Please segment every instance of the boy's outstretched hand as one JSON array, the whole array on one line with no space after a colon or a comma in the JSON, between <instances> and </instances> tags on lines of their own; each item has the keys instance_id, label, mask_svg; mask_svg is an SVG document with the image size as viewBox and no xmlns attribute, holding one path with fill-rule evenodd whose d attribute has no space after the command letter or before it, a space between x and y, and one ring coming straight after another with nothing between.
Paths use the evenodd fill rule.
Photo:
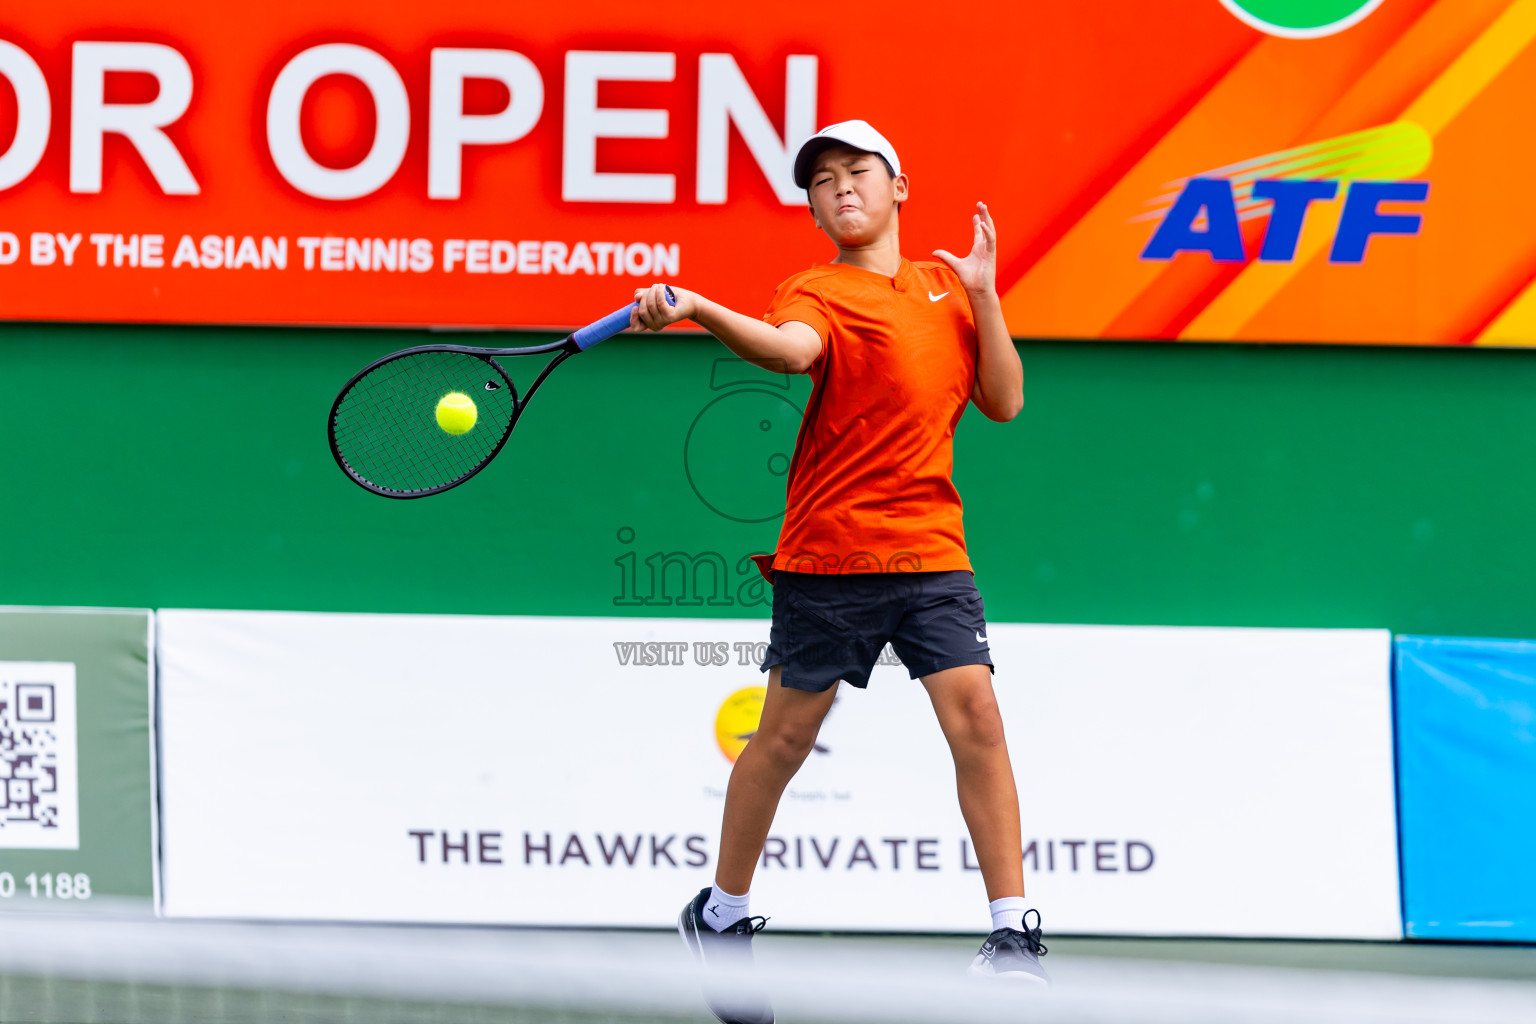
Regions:
<instances>
[{"instance_id":1,"label":"boy's outstretched hand","mask_svg":"<svg viewBox=\"0 0 1536 1024\"><path fill-rule=\"evenodd\" d=\"M955 272L964 288L973 295L984 295L995 291L996 255L996 230L986 204L978 201L973 219L974 236L972 251L962 260L946 250L937 250L933 253L944 261Z\"/></svg>"},{"instance_id":2,"label":"boy's outstretched hand","mask_svg":"<svg viewBox=\"0 0 1536 1024\"><path fill-rule=\"evenodd\" d=\"M971 398L983 414L996 421L1005 422L1015 417L1023 405L1023 372L1020 358L1008 330L995 283L996 263L996 230L985 203L978 202L973 217L974 238L972 252L962 260L941 249L934 253L950 267L966 290L977 330L977 354L976 377Z\"/></svg>"},{"instance_id":3,"label":"boy's outstretched hand","mask_svg":"<svg viewBox=\"0 0 1536 1024\"><path fill-rule=\"evenodd\" d=\"M635 290L634 298L639 304L631 314L630 329L659 331L672 324L695 316L698 305L695 293L673 286L672 292L676 300L675 305L668 303L666 295L667 284L657 283L645 288Z\"/></svg>"}]
</instances>

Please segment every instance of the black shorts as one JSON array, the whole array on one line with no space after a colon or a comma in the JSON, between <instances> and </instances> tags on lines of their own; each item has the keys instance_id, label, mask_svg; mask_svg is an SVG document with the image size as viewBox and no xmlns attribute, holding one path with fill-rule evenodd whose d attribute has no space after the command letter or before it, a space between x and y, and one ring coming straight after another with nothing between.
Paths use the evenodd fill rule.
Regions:
<instances>
[{"instance_id":1,"label":"black shorts","mask_svg":"<svg viewBox=\"0 0 1536 1024\"><path fill-rule=\"evenodd\" d=\"M818 574L775 571L770 642L762 667L763 671L782 664L781 685L821 693L841 679L862 688L888 642L914 679L962 665L981 664L991 666L983 603L970 571L839 574Z\"/></svg>"}]
</instances>

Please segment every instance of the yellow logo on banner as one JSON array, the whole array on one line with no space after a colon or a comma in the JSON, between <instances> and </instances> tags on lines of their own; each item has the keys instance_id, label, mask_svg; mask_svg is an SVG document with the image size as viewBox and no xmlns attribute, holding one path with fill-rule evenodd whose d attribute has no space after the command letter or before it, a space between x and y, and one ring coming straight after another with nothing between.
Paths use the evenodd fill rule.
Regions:
<instances>
[{"instance_id":1,"label":"yellow logo on banner","mask_svg":"<svg viewBox=\"0 0 1536 1024\"><path fill-rule=\"evenodd\" d=\"M734 763L758 729L766 693L766 687L755 686L742 689L729 696L719 708L715 722L715 734L720 750L728 760Z\"/></svg>"}]
</instances>

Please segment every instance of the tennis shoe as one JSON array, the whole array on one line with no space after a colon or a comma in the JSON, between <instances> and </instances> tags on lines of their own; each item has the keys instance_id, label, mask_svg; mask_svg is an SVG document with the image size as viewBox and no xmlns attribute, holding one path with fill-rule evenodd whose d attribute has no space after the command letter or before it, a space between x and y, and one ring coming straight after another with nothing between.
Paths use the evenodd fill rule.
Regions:
<instances>
[{"instance_id":1,"label":"tennis shoe","mask_svg":"<svg viewBox=\"0 0 1536 1024\"><path fill-rule=\"evenodd\" d=\"M1038 959L1048 952L1041 939L1042 932L1039 911L1031 910L1026 912L1023 930L1004 928L993 931L984 942L969 968L968 973L973 976L1021 981L1031 984L1049 985L1049 978ZM1035 914L1036 922L1032 929L1027 922L1029 913Z\"/></svg>"},{"instance_id":2,"label":"tennis shoe","mask_svg":"<svg viewBox=\"0 0 1536 1024\"><path fill-rule=\"evenodd\" d=\"M682 909L678 919L678 930L683 942L707 972L704 990L705 1003L722 1024L774 1024L774 1015L766 995L759 990L751 976L754 963L751 945L753 936L764 927L767 919L762 917L744 917L722 932L717 932L704 921L703 912L712 890L706 887Z\"/></svg>"}]
</instances>

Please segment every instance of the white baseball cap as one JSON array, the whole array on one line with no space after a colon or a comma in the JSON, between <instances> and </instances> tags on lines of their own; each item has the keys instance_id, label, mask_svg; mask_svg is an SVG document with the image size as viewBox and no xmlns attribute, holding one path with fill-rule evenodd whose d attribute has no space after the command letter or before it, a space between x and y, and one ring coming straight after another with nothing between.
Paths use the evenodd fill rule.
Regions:
<instances>
[{"instance_id":1,"label":"white baseball cap","mask_svg":"<svg viewBox=\"0 0 1536 1024\"><path fill-rule=\"evenodd\" d=\"M887 164L893 176L901 175L901 165L895 150L889 141L866 121L855 119L829 125L801 143L793 163L793 179L797 187L807 189L816 157L826 148L840 143L881 156Z\"/></svg>"}]
</instances>

